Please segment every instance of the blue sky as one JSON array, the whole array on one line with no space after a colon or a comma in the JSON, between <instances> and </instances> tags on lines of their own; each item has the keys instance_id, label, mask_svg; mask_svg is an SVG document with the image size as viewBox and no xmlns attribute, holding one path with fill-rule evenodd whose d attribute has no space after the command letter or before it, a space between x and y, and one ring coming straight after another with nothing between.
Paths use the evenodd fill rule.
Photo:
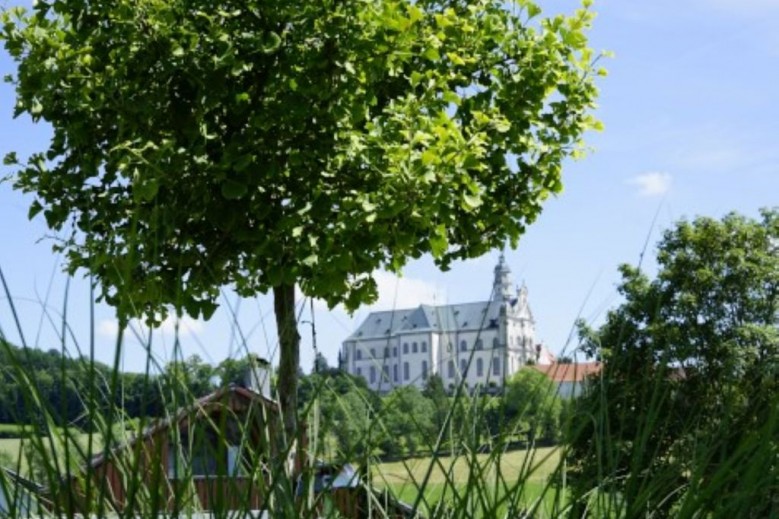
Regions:
<instances>
[{"instance_id":1,"label":"blue sky","mask_svg":"<svg viewBox=\"0 0 779 519\"><path fill-rule=\"evenodd\" d=\"M577 315L597 324L606 310L619 302L615 290L619 263L636 263L648 239L650 245L644 265L651 273L654 245L661 231L679 218L699 215L720 216L735 210L755 217L760 207L779 205L779 116L779 0L599 0L593 6L598 15L590 38L595 48L612 50L616 56L605 63L610 75L602 80L598 116L606 125L604 133L588 135L594 152L583 160L566 164L563 194L547 202L544 212L515 249L506 253L517 282L526 282L540 338L555 352L563 350ZM116 326L111 308L94 305L94 324L90 324L90 287L81 274L69 282L68 303L64 303L67 280L61 273L60 259L52 253L44 222L26 218L30 197L12 191L7 183L0 185L0 262L28 344L58 349L63 310L72 332L65 345L72 352L89 350L91 329L97 358L110 363L114 359ZM269 357L276 353L272 303L268 297L239 301L226 291L221 311L209 322L186 320L180 324L179 337L184 356L195 353L212 362L250 350ZM457 264L447 273L437 271L428 257L409 264L401 280L385 273L376 273L382 294L374 309L429 303L458 303L488 298L497 252L481 258ZM22 156L45 146L49 129L12 116L14 97L9 85L0 85L0 155L15 149ZM339 309L330 311L316 302L314 311L319 349L334 363L341 342L371 310L365 307L351 317ZM163 364L172 357L174 322L168 322L152 337L152 359ZM148 354L133 337L124 342L122 362L125 369L142 370ZM20 342L7 299L3 295L0 299L0 329L11 341ZM308 372L313 356L310 324L302 324L302 366ZM0 51L0 76L13 72L13 65L4 51ZM557 9L574 7L573 1L553 2Z\"/></svg>"}]
</instances>

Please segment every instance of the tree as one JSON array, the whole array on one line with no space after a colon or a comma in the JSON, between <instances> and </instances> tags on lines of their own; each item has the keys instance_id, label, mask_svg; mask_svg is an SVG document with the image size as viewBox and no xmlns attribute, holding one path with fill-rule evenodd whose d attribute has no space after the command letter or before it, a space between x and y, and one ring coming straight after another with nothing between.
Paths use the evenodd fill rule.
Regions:
<instances>
[{"instance_id":1,"label":"tree","mask_svg":"<svg viewBox=\"0 0 779 519\"><path fill-rule=\"evenodd\" d=\"M424 387L422 392L423 396L431 401L434 408L433 421L436 431L441 431L444 427L451 404L443 383L441 376L437 374L431 374L424 383Z\"/></svg>"},{"instance_id":2,"label":"tree","mask_svg":"<svg viewBox=\"0 0 779 519\"><path fill-rule=\"evenodd\" d=\"M515 374L507 381L503 397L503 411L508 422L512 424L512 428L525 435L531 441L538 439L549 441L559 440L561 429L562 402L556 393L556 387L545 375L534 369L522 369Z\"/></svg>"},{"instance_id":3,"label":"tree","mask_svg":"<svg viewBox=\"0 0 779 519\"><path fill-rule=\"evenodd\" d=\"M242 386L246 385L246 378L247 374L251 368L252 357L248 355L240 359L232 358L227 358L220 362L215 369L215 374L219 377L221 386L224 387L233 384L238 386Z\"/></svg>"},{"instance_id":4,"label":"tree","mask_svg":"<svg viewBox=\"0 0 779 519\"><path fill-rule=\"evenodd\" d=\"M54 247L66 254L68 270L88 269L101 286L100 297L116 307L122 320L138 314L155 321L169 310L207 318L215 311L220 287L230 285L245 297L272 290L280 351L279 392L287 433L294 435L299 338L295 316L295 284L307 295L353 309L378 297L372 271L382 267L398 273L407 260L430 252L442 269L457 259L478 256L509 241L514 247L526 226L536 218L546 197L561 190L561 161L580 152L583 131L599 125L588 112L596 99L594 57L584 33L593 18L588 5L571 16L539 20L540 9L529 0L509 11L501 0L373 0L362 2L216 2L124 0L103 4L66 0L37 2L29 16L19 7L2 13L5 47L18 63L16 113L49 122L54 132L48 148L20 162L10 153L5 162L19 166L13 186L36 195L29 216L42 213L51 229L68 232Z\"/></svg>"},{"instance_id":5,"label":"tree","mask_svg":"<svg viewBox=\"0 0 779 519\"><path fill-rule=\"evenodd\" d=\"M657 251L658 272L654 280L629 265L621 267L623 281L618 289L625 302L607 315L606 322L596 330L580 325L584 351L603 360L603 374L576 403L569 459L574 490L581 497L597 486L623 495L627 516L644 515L648 509L664 514L685 516L684 507L699 506L704 513L718 511L723 517L772 515L771 488L779 478L776 453L779 449L779 376L779 211L763 210L758 221L731 213L721 220L706 218L680 222L664 234ZM732 507L738 503L745 507L736 513Z\"/></svg>"},{"instance_id":6,"label":"tree","mask_svg":"<svg viewBox=\"0 0 779 519\"><path fill-rule=\"evenodd\" d=\"M206 363L197 355L192 355L183 361L171 361L166 366L160 382L165 395L173 407L172 411L177 409L209 394L213 391L216 371L212 366Z\"/></svg>"},{"instance_id":7,"label":"tree","mask_svg":"<svg viewBox=\"0 0 779 519\"><path fill-rule=\"evenodd\" d=\"M422 448L426 451L435 445L437 429L434 420L435 407L432 401L424 396L420 390L414 385L396 387L384 398L381 412L378 419L385 433L380 445L385 454L394 455L404 454L409 455L416 455Z\"/></svg>"},{"instance_id":8,"label":"tree","mask_svg":"<svg viewBox=\"0 0 779 519\"><path fill-rule=\"evenodd\" d=\"M328 362L326 357L322 353L317 352L315 356L314 362L312 370L313 373L323 373L327 372L331 369Z\"/></svg>"}]
</instances>

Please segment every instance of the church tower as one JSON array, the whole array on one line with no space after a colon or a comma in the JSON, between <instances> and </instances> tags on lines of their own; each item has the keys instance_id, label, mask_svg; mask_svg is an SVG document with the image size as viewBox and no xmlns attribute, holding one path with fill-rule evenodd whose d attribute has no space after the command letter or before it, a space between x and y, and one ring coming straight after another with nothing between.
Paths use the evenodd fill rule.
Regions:
<instances>
[{"instance_id":1,"label":"church tower","mask_svg":"<svg viewBox=\"0 0 779 519\"><path fill-rule=\"evenodd\" d=\"M494 270L494 279L492 295L493 301L508 302L513 298L513 281L511 271L506 263L504 254L500 253L499 261Z\"/></svg>"}]
</instances>

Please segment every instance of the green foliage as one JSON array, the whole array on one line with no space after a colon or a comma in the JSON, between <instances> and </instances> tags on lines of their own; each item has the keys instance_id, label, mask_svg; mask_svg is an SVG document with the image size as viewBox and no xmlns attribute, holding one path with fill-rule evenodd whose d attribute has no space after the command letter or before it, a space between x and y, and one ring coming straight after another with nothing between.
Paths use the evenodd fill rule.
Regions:
<instances>
[{"instance_id":1,"label":"green foliage","mask_svg":"<svg viewBox=\"0 0 779 519\"><path fill-rule=\"evenodd\" d=\"M113 407L122 407L129 416L159 416L161 409L161 399L157 388L148 377L137 374L120 374L119 382L125 390L121 392L110 392L110 383L112 371L107 365L80 358L69 358L56 349L45 351L33 348L19 348L0 339L0 423L30 424L30 431L17 431L17 437L44 432L46 428L44 416L51 416L55 424L62 426L74 424L89 428L86 418L90 405L95 405L104 412ZM28 384L35 384L37 403L30 393ZM9 434L5 427L0 433L5 436Z\"/></svg>"},{"instance_id":2,"label":"green foliage","mask_svg":"<svg viewBox=\"0 0 779 519\"><path fill-rule=\"evenodd\" d=\"M218 4L191 5L187 2L120 1L99 7L74 1L38 2L29 16L18 8L3 13L5 47L18 62L16 113L51 123L54 133L48 149L33 156L20 168L15 187L36 194L35 207L55 230L73 221L78 232L56 247L67 251L70 270L88 267L102 283L104 298L128 313L159 312L171 303L193 315L211 315L220 286L233 282L240 293L251 294L298 281L304 293L352 308L377 296L370 272L382 265L397 271L407 259L430 251L444 268L454 259L477 256L518 236L539 211L542 198L561 189L561 161L579 146L581 133L595 124L588 112L594 101L592 55L584 35L593 15L584 9L569 17L529 23L497 1L453 2L443 10L438 2L377 1L329 5L306 2L252 2L231 8Z\"/></svg>"},{"instance_id":3,"label":"green foliage","mask_svg":"<svg viewBox=\"0 0 779 519\"><path fill-rule=\"evenodd\" d=\"M55 350L44 351L33 348L20 348L0 340L0 437L21 437L39 433L44 424L43 415L50 415L58 425L75 424L89 428L88 418L90 405L98 406L96 411L105 413L112 408L122 409L122 414L129 418L162 416L165 407L171 410L187 405L215 390L218 379L224 387L231 383L242 385L250 357L238 359L226 359L214 368L195 355L181 361L169 362L160 375L145 373L118 373L116 382L122 390L112 391L113 369L99 362L91 362L82 358L70 358ZM37 396L45 409L33 404L28 386L34 380ZM10 424L30 424L27 428Z\"/></svg>"},{"instance_id":4,"label":"green foliage","mask_svg":"<svg viewBox=\"0 0 779 519\"><path fill-rule=\"evenodd\" d=\"M383 399L383 408L380 417L384 435L379 445L383 452L389 455L414 455L420 452L429 452L435 443L438 430L435 426L434 419L435 404L423 396L422 392L414 385L397 387Z\"/></svg>"},{"instance_id":5,"label":"green foliage","mask_svg":"<svg viewBox=\"0 0 779 519\"><path fill-rule=\"evenodd\" d=\"M159 384L166 397L166 401L170 407L169 411L174 411L189 404L195 399L208 395L215 389L216 370L210 365L206 363L197 355L193 355L182 361L173 361L168 363L160 377Z\"/></svg>"},{"instance_id":6,"label":"green foliage","mask_svg":"<svg viewBox=\"0 0 779 519\"><path fill-rule=\"evenodd\" d=\"M381 401L377 394L369 389L364 379L337 369L328 370L301 376L298 392L299 413L306 416L308 421L318 421L319 444L326 446L331 445L330 438L334 439L337 446L337 452L325 451L333 458L343 460L352 460L372 453L368 437L371 432L371 419L381 407ZM318 415L314 416L313 408L318 405Z\"/></svg>"},{"instance_id":7,"label":"green foliage","mask_svg":"<svg viewBox=\"0 0 779 519\"><path fill-rule=\"evenodd\" d=\"M640 515L646 510L684 515L703 512L713 517L767 517L777 513L776 502L770 497L779 475L776 459L779 434L779 377L779 211L766 209L758 221L732 214L719 221L710 218L682 221L665 233L656 253L660 272L651 280L637 269L623 265L620 291L626 302L609 313L605 324L598 330L580 326L585 351L604 359L603 377L591 385L585 397L578 402L571 438L570 475L579 505L586 504L585 496L597 486L610 495L621 495L620 506L628 517Z\"/></svg>"},{"instance_id":8,"label":"green foliage","mask_svg":"<svg viewBox=\"0 0 779 519\"><path fill-rule=\"evenodd\" d=\"M247 373L251 368L251 356L248 355L241 358L226 358L215 367L213 371L213 376L218 377L220 385L223 387L231 384L240 385L245 384L245 378Z\"/></svg>"},{"instance_id":9,"label":"green foliage","mask_svg":"<svg viewBox=\"0 0 779 519\"><path fill-rule=\"evenodd\" d=\"M448 396L446 392L442 378L437 374L432 374L425 382L423 391L423 395L431 401L434 407L433 422L437 431L441 431L444 427L446 418L449 410L450 404Z\"/></svg>"},{"instance_id":10,"label":"green foliage","mask_svg":"<svg viewBox=\"0 0 779 519\"><path fill-rule=\"evenodd\" d=\"M534 369L522 369L515 374L507 381L503 399L503 410L508 424L526 436L529 441L542 440L548 442L553 442L559 440L562 432L562 415L563 407L561 399L557 396L555 384L549 380L547 376ZM498 432L506 428L498 428Z\"/></svg>"}]
</instances>

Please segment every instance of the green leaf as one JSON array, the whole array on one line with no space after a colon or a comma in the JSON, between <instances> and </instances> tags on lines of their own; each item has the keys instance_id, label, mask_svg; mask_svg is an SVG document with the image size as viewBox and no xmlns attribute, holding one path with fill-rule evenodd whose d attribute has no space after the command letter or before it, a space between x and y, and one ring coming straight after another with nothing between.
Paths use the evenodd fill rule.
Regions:
<instances>
[{"instance_id":1,"label":"green leaf","mask_svg":"<svg viewBox=\"0 0 779 519\"><path fill-rule=\"evenodd\" d=\"M482 162L477 156L472 153L468 153L465 157L462 162L462 167L466 169L473 169L478 168L482 166Z\"/></svg>"},{"instance_id":2,"label":"green leaf","mask_svg":"<svg viewBox=\"0 0 779 519\"><path fill-rule=\"evenodd\" d=\"M465 61L459 55L459 54L453 52L449 52L448 54L447 52L447 57L456 65L465 65Z\"/></svg>"},{"instance_id":3,"label":"green leaf","mask_svg":"<svg viewBox=\"0 0 779 519\"><path fill-rule=\"evenodd\" d=\"M230 200L240 199L247 193L248 189L246 184L232 179L227 179L221 183L221 193L224 198Z\"/></svg>"},{"instance_id":4,"label":"green leaf","mask_svg":"<svg viewBox=\"0 0 779 519\"><path fill-rule=\"evenodd\" d=\"M159 187L159 181L155 178L150 178L133 184L134 189L137 196L135 200L146 202L152 201L157 195Z\"/></svg>"},{"instance_id":5,"label":"green leaf","mask_svg":"<svg viewBox=\"0 0 779 519\"><path fill-rule=\"evenodd\" d=\"M439 258L444 255L448 248L447 229L442 223L436 226L433 234L430 239L430 245L431 253L434 258Z\"/></svg>"},{"instance_id":6,"label":"green leaf","mask_svg":"<svg viewBox=\"0 0 779 519\"><path fill-rule=\"evenodd\" d=\"M421 156L422 164L427 166L430 165L435 164L440 162L438 155L434 150L428 149L423 152Z\"/></svg>"},{"instance_id":7,"label":"green leaf","mask_svg":"<svg viewBox=\"0 0 779 519\"><path fill-rule=\"evenodd\" d=\"M500 133L504 133L508 132L511 128L511 123L507 119L503 118L495 119L492 122L493 127Z\"/></svg>"},{"instance_id":8,"label":"green leaf","mask_svg":"<svg viewBox=\"0 0 779 519\"><path fill-rule=\"evenodd\" d=\"M3 162L3 164L7 166L16 165L18 164L18 160L16 152L11 152L7 153L4 157Z\"/></svg>"},{"instance_id":9,"label":"green leaf","mask_svg":"<svg viewBox=\"0 0 779 519\"><path fill-rule=\"evenodd\" d=\"M36 99L32 101L32 105L30 108L30 113L33 117L37 117L41 115L43 110L43 105Z\"/></svg>"},{"instance_id":10,"label":"green leaf","mask_svg":"<svg viewBox=\"0 0 779 519\"><path fill-rule=\"evenodd\" d=\"M43 210L43 207L38 200L34 200L30 207L28 211L28 219L31 220L38 214Z\"/></svg>"},{"instance_id":11,"label":"green leaf","mask_svg":"<svg viewBox=\"0 0 779 519\"><path fill-rule=\"evenodd\" d=\"M462 197L463 208L468 211L475 209L482 205L482 201L481 197L477 195L473 195L469 193L464 193Z\"/></svg>"},{"instance_id":12,"label":"green leaf","mask_svg":"<svg viewBox=\"0 0 779 519\"><path fill-rule=\"evenodd\" d=\"M276 52L279 48L281 44L281 38L276 32L270 31L265 33L262 40L262 52L266 54L270 54Z\"/></svg>"},{"instance_id":13,"label":"green leaf","mask_svg":"<svg viewBox=\"0 0 779 519\"><path fill-rule=\"evenodd\" d=\"M445 91L442 95L442 99L447 102L455 105L460 106L462 101L460 97L456 92L450 91Z\"/></svg>"},{"instance_id":14,"label":"green leaf","mask_svg":"<svg viewBox=\"0 0 779 519\"><path fill-rule=\"evenodd\" d=\"M562 37L565 44L575 49L580 49L585 47L587 42L587 37L581 32L577 30L561 30Z\"/></svg>"},{"instance_id":15,"label":"green leaf","mask_svg":"<svg viewBox=\"0 0 779 519\"><path fill-rule=\"evenodd\" d=\"M425 52L421 55L430 61L439 61L440 59L440 55L439 51L435 48L431 47L429 47L424 51Z\"/></svg>"}]
</instances>

